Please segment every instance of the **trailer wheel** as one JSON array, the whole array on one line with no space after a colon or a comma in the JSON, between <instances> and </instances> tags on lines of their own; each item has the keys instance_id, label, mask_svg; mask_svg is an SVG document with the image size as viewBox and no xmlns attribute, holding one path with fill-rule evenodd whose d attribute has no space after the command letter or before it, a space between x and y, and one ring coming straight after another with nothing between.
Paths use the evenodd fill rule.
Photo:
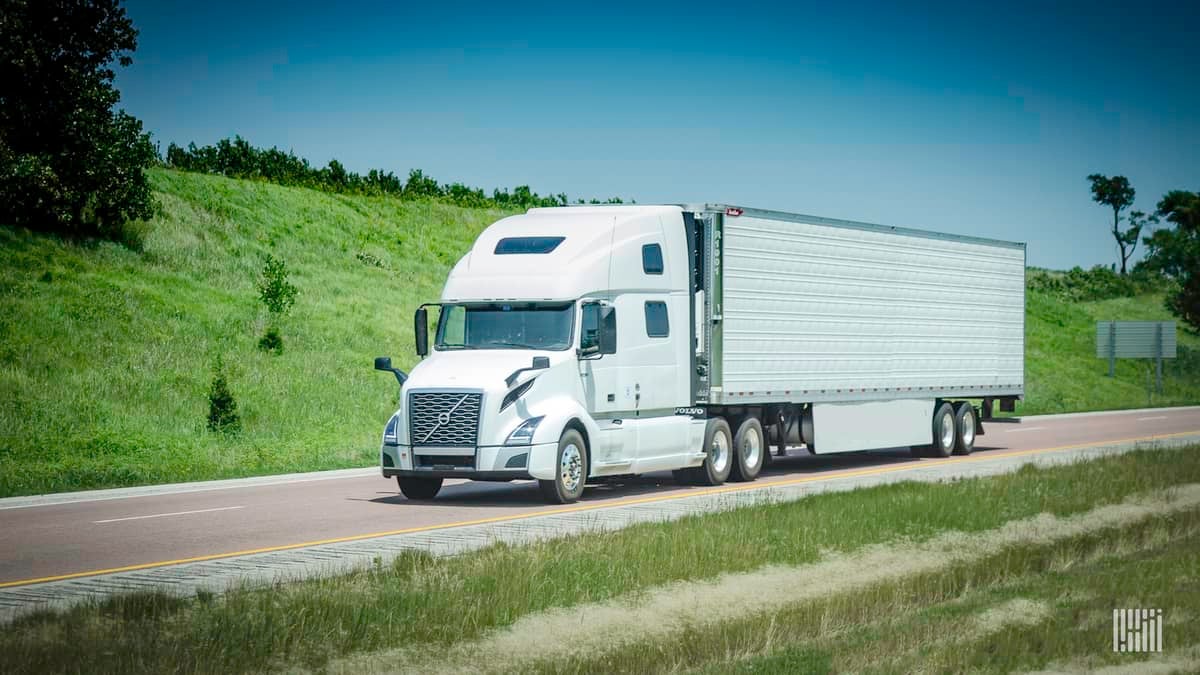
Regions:
<instances>
[{"instance_id":1,"label":"trailer wheel","mask_svg":"<svg viewBox=\"0 0 1200 675\"><path fill-rule=\"evenodd\" d=\"M397 476L397 480L401 493L409 500L430 500L434 498L442 486L443 478L408 477L404 476Z\"/></svg>"},{"instance_id":2,"label":"trailer wheel","mask_svg":"<svg viewBox=\"0 0 1200 675\"><path fill-rule=\"evenodd\" d=\"M731 479L735 481L751 481L755 480L763 467L765 454L769 453L769 448L765 442L761 423L754 416L747 416L740 423L734 436L733 451L734 458L731 467Z\"/></svg>"},{"instance_id":3,"label":"trailer wheel","mask_svg":"<svg viewBox=\"0 0 1200 675\"><path fill-rule=\"evenodd\" d=\"M954 410L950 403L942 402L935 410L932 420L932 444L925 448L928 452L928 456L937 457L948 457L954 449L956 440L956 432Z\"/></svg>"},{"instance_id":4,"label":"trailer wheel","mask_svg":"<svg viewBox=\"0 0 1200 675\"><path fill-rule=\"evenodd\" d=\"M696 482L703 485L715 486L724 483L729 476L733 462L733 443L729 425L723 417L708 418L704 438L704 448L707 455L702 466L692 469Z\"/></svg>"},{"instance_id":5,"label":"trailer wheel","mask_svg":"<svg viewBox=\"0 0 1200 675\"><path fill-rule=\"evenodd\" d=\"M956 404L954 417L956 432L956 440L953 452L957 455L968 455L972 453L976 435L976 413L971 403L963 401Z\"/></svg>"},{"instance_id":6,"label":"trailer wheel","mask_svg":"<svg viewBox=\"0 0 1200 675\"><path fill-rule=\"evenodd\" d=\"M546 502L552 504L565 504L577 501L583 493L585 483L588 463L586 445L578 431L568 428L562 435L558 445L555 478L550 480L538 480L539 488Z\"/></svg>"}]
</instances>

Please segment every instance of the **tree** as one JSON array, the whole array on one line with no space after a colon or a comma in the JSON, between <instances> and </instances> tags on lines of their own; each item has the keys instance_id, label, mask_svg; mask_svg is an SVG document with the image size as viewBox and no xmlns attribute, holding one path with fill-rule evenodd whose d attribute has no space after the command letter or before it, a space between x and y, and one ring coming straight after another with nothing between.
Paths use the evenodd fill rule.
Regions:
<instances>
[{"instance_id":1,"label":"tree","mask_svg":"<svg viewBox=\"0 0 1200 675\"><path fill-rule=\"evenodd\" d=\"M1200 330L1200 193L1176 190L1168 193L1158 202L1156 215L1173 224L1174 228L1157 230L1143 239L1148 249L1146 264L1152 268L1174 278L1179 284L1179 290L1167 299L1166 304L1172 312L1194 328Z\"/></svg>"},{"instance_id":2,"label":"tree","mask_svg":"<svg viewBox=\"0 0 1200 675\"><path fill-rule=\"evenodd\" d=\"M121 238L126 220L151 217L154 203L143 169L156 160L156 151L138 119L113 108L120 97L113 84L112 62L128 67L138 34L118 0L0 0L0 115L0 222L76 235Z\"/></svg>"},{"instance_id":3,"label":"tree","mask_svg":"<svg viewBox=\"0 0 1200 675\"><path fill-rule=\"evenodd\" d=\"M260 299L273 316L284 316L294 304L298 289L288 281L289 274L285 262L268 254L265 259L263 270L257 284Z\"/></svg>"},{"instance_id":4,"label":"tree","mask_svg":"<svg viewBox=\"0 0 1200 675\"><path fill-rule=\"evenodd\" d=\"M1092 174L1087 177L1091 184L1092 197L1095 202L1110 207L1113 211L1112 233L1119 247L1121 259L1120 274L1126 274L1128 260L1135 251L1144 222L1131 220L1129 229L1122 231L1120 227L1121 213L1133 204L1135 191L1125 176L1108 177L1100 174ZM1145 214L1136 211L1136 215L1144 218Z\"/></svg>"}]
</instances>

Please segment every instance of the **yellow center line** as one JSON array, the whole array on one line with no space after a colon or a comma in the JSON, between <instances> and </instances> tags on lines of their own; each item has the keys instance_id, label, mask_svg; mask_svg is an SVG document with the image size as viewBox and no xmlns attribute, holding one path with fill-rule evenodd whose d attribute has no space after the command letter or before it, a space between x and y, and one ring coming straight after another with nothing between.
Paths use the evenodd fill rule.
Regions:
<instances>
[{"instance_id":1,"label":"yellow center line","mask_svg":"<svg viewBox=\"0 0 1200 675\"><path fill-rule=\"evenodd\" d=\"M934 463L984 461L1002 458L1126 443L1153 441L1200 434L1200 430L1187 431L1042 448L919 461L896 465L823 473L792 478L756 482L624 499L610 502L582 504L546 510L377 532L198 556L5 582L0 582L0 588L27 585L176 565L370 539L375 538L476 525L515 521L529 518L651 503L702 496L728 493L906 471L929 466L929 461Z\"/></svg>"}]
</instances>

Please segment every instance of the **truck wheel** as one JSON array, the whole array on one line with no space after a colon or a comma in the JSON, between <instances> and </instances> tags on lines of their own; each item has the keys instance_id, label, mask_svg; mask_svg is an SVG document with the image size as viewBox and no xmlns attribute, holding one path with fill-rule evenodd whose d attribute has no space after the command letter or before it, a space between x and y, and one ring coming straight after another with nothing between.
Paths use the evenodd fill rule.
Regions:
<instances>
[{"instance_id":1,"label":"truck wheel","mask_svg":"<svg viewBox=\"0 0 1200 675\"><path fill-rule=\"evenodd\" d=\"M763 430L760 422L754 416L748 416L741 421L734 436L734 455L731 467L731 479L735 481L752 481L756 479L764 465L764 456L769 450L765 444Z\"/></svg>"},{"instance_id":2,"label":"truck wheel","mask_svg":"<svg viewBox=\"0 0 1200 675\"><path fill-rule=\"evenodd\" d=\"M950 403L943 402L935 410L932 421L932 444L927 446L928 456L937 457L948 457L954 449L956 438L956 432L954 416L954 410Z\"/></svg>"},{"instance_id":3,"label":"truck wheel","mask_svg":"<svg viewBox=\"0 0 1200 675\"><path fill-rule=\"evenodd\" d=\"M976 413L970 402L961 402L956 404L954 417L956 432L956 440L953 452L957 455L968 455L972 453L976 435Z\"/></svg>"},{"instance_id":4,"label":"truck wheel","mask_svg":"<svg viewBox=\"0 0 1200 675\"><path fill-rule=\"evenodd\" d=\"M401 493L410 500L429 500L434 498L442 486L443 478L430 478L397 476L397 480Z\"/></svg>"},{"instance_id":5,"label":"truck wheel","mask_svg":"<svg viewBox=\"0 0 1200 675\"><path fill-rule=\"evenodd\" d=\"M715 486L724 483L729 476L733 462L733 443L729 425L722 417L708 418L704 438L704 448L707 456L702 465L693 469L697 482L703 485Z\"/></svg>"},{"instance_id":6,"label":"truck wheel","mask_svg":"<svg viewBox=\"0 0 1200 675\"><path fill-rule=\"evenodd\" d=\"M577 501L582 494L587 477L587 447L578 431L569 428L563 433L558 444L555 480L539 480L539 487L545 501L551 504L565 504Z\"/></svg>"}]
</instances>

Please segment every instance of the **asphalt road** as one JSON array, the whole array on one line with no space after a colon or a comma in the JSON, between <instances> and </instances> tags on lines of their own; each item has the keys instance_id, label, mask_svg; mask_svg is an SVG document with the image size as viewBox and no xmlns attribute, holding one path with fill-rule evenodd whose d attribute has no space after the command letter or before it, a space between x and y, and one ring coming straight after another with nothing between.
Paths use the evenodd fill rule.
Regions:
<instances>
[{"instance_id":1,"label":"asphalt road","mask_svg":"<svg viewBox=\"0 0 1200 675\"><path fill-rule=\"evenodd\" d=\"M400 495L394 482L375 474L314 480L308 479L201 490L34 505L0 499L0 589L195 560L231 556L387 534L418 528L441 528L487 521L494 522L555 509L542 503L534 482L499 483L448 482L434 502L410 502ZM1021 423L987 423L986 434L977 440L976 456L992 456L1121 441L1133 441L1200 433L1200 407L1049 417L1028 418ZM914 460L903 450L819 457L794 448L788 458L777 458L754 485L793 480L800 476L833 478L866 468L900 471L942 463L949 477L960 458ZM656 501L699 489L677 487L666 473L647 475L618 484L589 487L581 503L594 506L616 505L653 496Z\"/></svg>"}]
</instances>

